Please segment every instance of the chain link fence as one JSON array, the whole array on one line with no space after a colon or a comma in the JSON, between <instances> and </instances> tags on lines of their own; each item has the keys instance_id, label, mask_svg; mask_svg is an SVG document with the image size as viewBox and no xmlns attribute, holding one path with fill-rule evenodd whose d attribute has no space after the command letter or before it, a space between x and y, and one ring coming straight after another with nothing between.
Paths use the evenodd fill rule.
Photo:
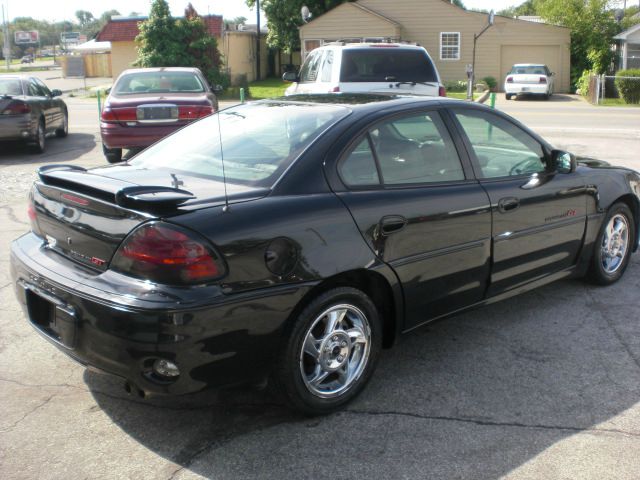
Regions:
<instances>
[{"instance_id":1,"label":"chain link fence","mask_svg":"<svg viewBox=\"0 0 640 480\"><path fill-rule=\"evenodd\" d=\"M611 103L607 100L620 99L620 103L635 104L640 104L640 76L629 76L590 75L587 98L591 104L600 104Z\"/></svg>"}]
</instances>

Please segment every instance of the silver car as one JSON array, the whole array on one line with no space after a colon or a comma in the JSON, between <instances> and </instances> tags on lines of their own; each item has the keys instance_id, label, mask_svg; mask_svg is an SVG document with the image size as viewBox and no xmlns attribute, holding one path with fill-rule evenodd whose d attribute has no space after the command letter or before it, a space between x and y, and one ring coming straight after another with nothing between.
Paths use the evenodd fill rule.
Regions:
<instances>
[{"instance_id":1,"label":"silver car","mask_svg":"<svg viewBox=\"0 0 640 480\"><path fill-rule=\"evenodd\" d=\"M59 137L65 137L68 133L68 110L64 101L59 96L63 93L59 90L49 90L45 84L38 78L24 75L0 75L0 142L17 140L27 142L34 153L42 153L45 149L46 135L54 134Z\"/></svg>"}]
</instances>

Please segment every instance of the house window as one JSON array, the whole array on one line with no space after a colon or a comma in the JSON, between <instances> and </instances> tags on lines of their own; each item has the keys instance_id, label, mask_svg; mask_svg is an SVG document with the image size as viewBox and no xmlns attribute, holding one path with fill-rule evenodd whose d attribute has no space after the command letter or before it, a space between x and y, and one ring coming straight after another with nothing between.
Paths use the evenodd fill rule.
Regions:
<instances>
[{"instance_id":1,"label":"house window","mask_svg":"<svg viewBox=\"0 0 640 480\"><path fill-rule=\"evenodd\" d=\"M460 32L440 32L440 60L460 60Z\"/></svg>"}]
</instances>

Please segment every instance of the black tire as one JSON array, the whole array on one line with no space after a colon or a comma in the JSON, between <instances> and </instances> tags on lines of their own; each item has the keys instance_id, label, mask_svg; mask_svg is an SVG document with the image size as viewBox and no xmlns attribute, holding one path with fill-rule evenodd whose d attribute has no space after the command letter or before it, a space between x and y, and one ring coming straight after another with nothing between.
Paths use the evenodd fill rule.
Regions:
<instances>
[{"instance_id":1,"label":"black tire","mask_svg":"<svg viewBox=\"0 0 640 480\"><path fill-rule=\"evenodd\" d=\"M510 100L512 98L512 94L505 94L505 98L506 100Z\"/></svg>"},{"instance_id":2,"label":"black tire","mask_svg":"<svg viewBox=\"0 0 640 480\"><path fill-rule=\"evenodd\" d=\"M368 296L361 291L351 287L339 287L326 292L311 301L290 325L291 330L284 340L278 356L272 384L276 393L284 397L285 402L292 408L311 415L326 414L336 410L358 395L371 377L378 359L382 343L382 330L380 316L374 304ZM338 320L333 329L329 328L331 315ZM308 344L315 345L311 348L318 356L310 355ZM323 378L315 387L313 380ZM368 342L364 342L368 333Z\"/></svg>"},{"instance_id":3,"label":"black tire","mask_svg":"<svg viewBox=\"0 0 640 480\"><path fill-rule=\"evenodd\" d=\"M620 202L613 205L607 213L595 242L590 268L587 275L587 279L594 284L603 285L613 284L621 278L628 265L635 240L635 222L631 211L625 203ZM624 252L619 250L624 243ZM617 237L611 232L618 232ZM610 224L617 227L611 229ZM626 230L626 236L621 232Z\"/></svg>"},{"instance_id":4,"label":"black tire","mask_svg":"<svg viewBox=\"0 0 640 480\"><path fill-rule=\"evenodd\" d=\"M63 124L61 128L56 129L55 133L58 138L63 138L67 136L68 134L68 113L66 109L63 112Z\"/></svg>"},{"instance_id":5,"label":"black tire","mask_svg":"<svg viewBox=\"0 0 640 480\"><path fill-rule=\"evenodd\" d=\"M41 118L38 124L33 142L30 147L32 153L39 154L43 153L45 151L46 139L46 132L44 120Z\"/></svg>"},{"instance_id":6,"label":"black tire","mask_svg":"<svg viewBox=\"0 0 640 480\"><path fill-rule=\"evenodd\" d=\"M122 161L122 149L118 148L112 149L106 148L103 143L102 149L103 147L103 153L105 157L109 163L117 163Z\"/></svg>"}]
</instances>

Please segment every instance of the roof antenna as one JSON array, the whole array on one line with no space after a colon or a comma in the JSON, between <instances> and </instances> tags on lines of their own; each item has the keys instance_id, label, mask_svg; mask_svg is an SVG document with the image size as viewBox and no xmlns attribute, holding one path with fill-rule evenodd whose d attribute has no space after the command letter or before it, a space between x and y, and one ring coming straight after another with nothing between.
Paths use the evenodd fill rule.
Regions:
<instances>
[{"instance_id":1,"label":"roof antenna","mask_svg":"<svg viewBox=\"0 0 640 480\"><path fill-rule=\"evenodd\" d=\"M226 179L223 150L221 128L220 115L220 111L216 112L218 128L219 136L220 152L222 168L223 180L224 189L225 205L223 208L223 213L229 212L230 209L227 190Z\"/></svg>"}]
</instances>

